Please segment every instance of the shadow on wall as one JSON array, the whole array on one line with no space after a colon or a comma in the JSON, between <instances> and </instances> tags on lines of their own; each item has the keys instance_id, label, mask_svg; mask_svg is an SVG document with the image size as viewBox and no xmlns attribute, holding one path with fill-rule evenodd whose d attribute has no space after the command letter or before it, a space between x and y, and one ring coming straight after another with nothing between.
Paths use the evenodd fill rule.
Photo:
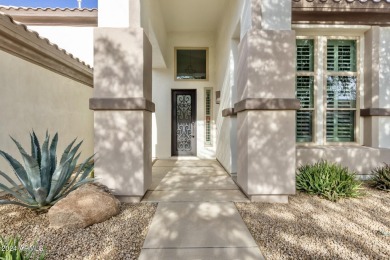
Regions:
<instances>
[{"instance_id":1,"label":"shadow on wall","mask_svg":"<svg viewBox=\"0 0 390 260\"><path fill-rule=\"evenodd\" d=\"M388 149L383 149L360 146L346 146L334 147L330 146L328 147L297 147L297 166L308 164L312 164L321 160L326 160L333 163L337 163L349 168L351 170L355 171L359 175L366 175L370 174L371 170L379 166L384 162L390 162L390 156L389 158L390 150Z\"/></svg>"},{"instance_id":2,"label":"shadow on wall","mask_svg":"<svg viewBox=\"0 0 390 260\"><path fill-rule=\"evenodd\" d=\"M143 158L144 160L144 121L149 113L138 111L95 111L95 151L99 159L96 163L95 169L96 175L102 183L113 189L116 195L141 195L144 185ZM126 40L131 44L137 36L130 30L126 35L122 29L117 35L115 30L108 36L103 33L95 40L95 97L99 97L110 98L114 97L118 98L137 97L142 91L142 84L138 84L143 77L143 72L139 65L143 62L142 57L143 53L138 53L129 48L126 44Z\"/></svg>"},{"instance_id":3,"label":"shadow on wall","mask_svg":"<svg viewBox=\"0 0 390 260\"><path fill-rule=\"evenodd\" d=\"M295 188L295 110L276 110L255 111L248 111L238 114L238 143L241 151L247 151L247 156L239 154L239 172L247 172L249 176L238 173L238 181L249 194L295 194ZM295 34L291 31L275 31L253 30L248 32L240 43L238 73L238 96L241 101L247 98L279 98L280 107L289 107L288 102L282 99L295 99Z\"/></svg>"},{"instance_id":4,"label":"shadow on wall","mask_svg":"<svg viewBox=\"0 0 390 260\"><path fill-rule=\"evenodd\" d=\"M95 97L117 97L121 98L132 97L139 97L139 94L143 91L141 82L143 78L143 71L139 66L139 64L143 64L143 53L136 52L143 49L142 41L135 43L134 39L138 38L137 31L125 30L119 30L105 35L104 32L95 39L95 46L94 50L95 54Z\"/></svg>"}]
</instances>

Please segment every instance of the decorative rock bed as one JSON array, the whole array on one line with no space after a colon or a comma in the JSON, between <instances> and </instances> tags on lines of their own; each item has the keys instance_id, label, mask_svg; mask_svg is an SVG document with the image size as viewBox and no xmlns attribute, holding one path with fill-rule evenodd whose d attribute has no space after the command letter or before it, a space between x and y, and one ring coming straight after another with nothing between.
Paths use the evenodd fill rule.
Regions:
<instances>
[{"instance_id":1,"label":"decorative rock bed","mask_svg":"<svg viewBox=\"0 0 390 260\"><path fill-rule=\"evenodd\" d=\"M346 199L335 203L315 196L299 193L295 196L291 196L288 204L242 203L236 203L237 208L266 259L390 259L390 193L365 187L366 196L358 199Z\"/></svg>"},{"instance_id":2,"label":"decorative rock bed","mask_svg":"<svg viewBox=\"0 0 390 260\"><path fill-rule=\"evenodd\" d=\"M102 223L95 224L84 229L54 229L49 227L49 223L48 214L42 213L38 213L32 210L17 206L11 205L0 205L0 234L3 236L20 236L22 239L22 245L29 245L38 240L40 246L46 247L47 259L133 259L137 259L140 252L150 224L156 210L158 204L146 203L140 203L138 204L121 204L119 214Z\"/></svg>"}]
</instances>

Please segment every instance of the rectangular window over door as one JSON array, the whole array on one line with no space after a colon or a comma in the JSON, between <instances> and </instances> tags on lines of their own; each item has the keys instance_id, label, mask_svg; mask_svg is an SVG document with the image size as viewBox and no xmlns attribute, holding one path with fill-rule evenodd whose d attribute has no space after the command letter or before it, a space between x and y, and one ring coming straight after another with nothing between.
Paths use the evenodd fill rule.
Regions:
<instances>
[{"instance_id":1,"label":"rectangular window over door","mask_svg":"<svg viewBox=\"0 0 390 260\"><path fill-rule=\"evenodd\" d=\"M208 80L208 48L175 48L175 80Z\"/></svg>"}]
</instances>

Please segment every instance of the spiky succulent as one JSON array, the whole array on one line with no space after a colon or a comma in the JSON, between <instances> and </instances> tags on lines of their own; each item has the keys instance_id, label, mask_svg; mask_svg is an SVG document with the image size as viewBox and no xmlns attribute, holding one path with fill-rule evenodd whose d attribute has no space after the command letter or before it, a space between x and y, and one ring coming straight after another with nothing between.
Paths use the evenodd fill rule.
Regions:
<instances>
[{"instance_id":1,"label":"spiky succulent","mask_svg":"<svg viewBox=\"0 0 390 260\"><path fill-rule=\"evenodd\" d=\"M0 155L5 158L10 165L21 184L20 186L6 174L0 170L0 175L13 186L9 187L0 182L0 189L14 196L19 201L4 200L0 200L0 204L14 204L35 209L40 209L49 208L72 191L85 184L94 180L88 177L93 170L94 164L90 162L94 155L91 156L82 163L75 172L76 165L81 153L77 153L83 141L74 146L76 139L67 146L63 153L60 161L57 166L57 159L56 152L58 140L58 134L56 133L50 143L50 137L46 131L46 139L41 146L34 131L30 134L31 144L31 155L27 153L19 143L15 139L11 137L21 154L24 163L24 167L15 159L7 153L0 150Z\"/></svg>"},{"instance_id":2,"label":"spiky succulent","mask_svg":"<svg viewBox=\"0 0 390 260\"><path fill-rule=\"evenodd\" d=\"M389 191L390 193L390 165L385 163L384 164L384 165L376 168L371 172L374 176L371 183L372 183L372 186L382 190Z\"/></svg>"}]
</instances>

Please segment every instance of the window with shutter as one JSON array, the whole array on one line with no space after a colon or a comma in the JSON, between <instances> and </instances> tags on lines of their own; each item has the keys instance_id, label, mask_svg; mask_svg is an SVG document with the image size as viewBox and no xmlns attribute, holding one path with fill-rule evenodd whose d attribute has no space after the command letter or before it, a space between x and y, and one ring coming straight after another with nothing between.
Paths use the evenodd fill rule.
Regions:
<instances>
[{"instance_id":1,"label":"window with shutter","mask_svg":"<svg viewBox=\"0 0 390 260\"><path fill-rule=\"evenodd\" d=\"M300 100L301 106L296 115L296 142L301 143L332 144L357 142L357 130L359 114L358 107L359 91L359 85L358 72L359 68L358 59L358 38L340 39L335 37L317 36L298 36L296 43L296 98Z\"/></svg>"},{"instance_id":2,"label":"window with shutter","mask_svg":"<svg viewBox=\"0 0 390 260\"><path fill-rule=\"evenodd\" d=\"M326 139L327 142L355 142L356 115L357 85L356 40L327 40L327 48L326 61L327 67L326 78L327 82L326 87Z\"/></svg>"},{"instance_id":3,"label":"window with shutter","mask_svg":"<svg viewBox=\"0 0 390 260\"><path fill-rule=\"evenodd\" d=\"M297 53L297 65L296 88L296 97L300 100L301 104L301 109L297 111L296 118L296 142L313 142L313 128L314 104L314 39L298 39L296 43Z\"/></svg>"}]
</instances>

